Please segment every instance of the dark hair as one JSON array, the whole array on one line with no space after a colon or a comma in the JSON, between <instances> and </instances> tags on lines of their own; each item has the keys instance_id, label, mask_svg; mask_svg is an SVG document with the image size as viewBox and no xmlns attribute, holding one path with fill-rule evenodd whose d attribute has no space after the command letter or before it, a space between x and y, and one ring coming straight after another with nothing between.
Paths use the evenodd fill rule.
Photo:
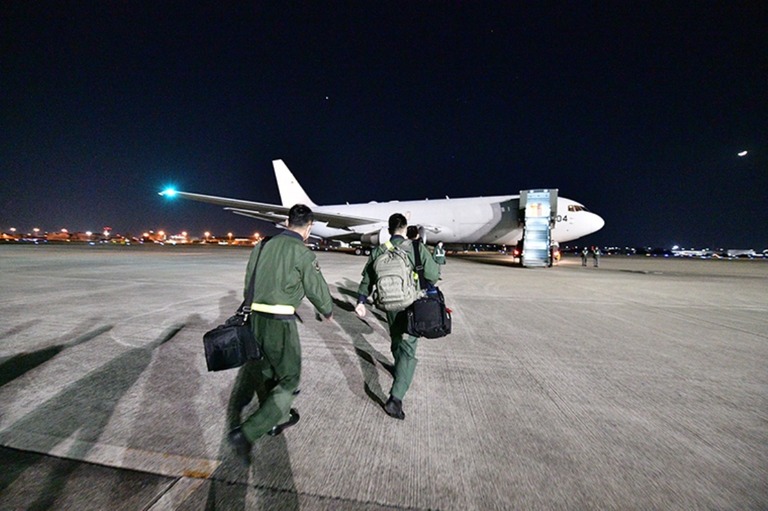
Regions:
<instances>
[{"instance_id":1,"label":"dark hair","mask_svg":"<svg viewBox=\"0 0 768 511\"><path fill-rule=\"evenodd\" d=\"M292 227L303 227L314 221L313 211L307 206L302 204L296 204L290 208L288 216L288 225Z\"/></svg>"},{"instance_id":2,"label":"dark hair","mask_svg":"<svg viewBox=\"0 0 768 511\"><path fill-rule=\"evenodd\" d=\"M407 226L407 220L404 215L398 213L394 213L389 218L388 225L389 233L392 234L397 230L399 230Z\"/></svg>"},{"instance_id":3,"label":"dark hair","mask_svg":"<svg viewBox=\"0 0 768 511\"><path fill-rule=\"evenodd\" d=\"M414 225L410 225L407 229L407 238L413 240L419 237L419 231L418 226Z\"/></svg>"}]
</instances>

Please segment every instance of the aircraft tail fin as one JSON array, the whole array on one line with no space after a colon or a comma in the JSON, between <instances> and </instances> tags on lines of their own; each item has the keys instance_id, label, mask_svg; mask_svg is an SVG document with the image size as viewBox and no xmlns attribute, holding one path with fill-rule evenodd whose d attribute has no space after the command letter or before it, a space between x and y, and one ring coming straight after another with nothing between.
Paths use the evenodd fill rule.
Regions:
<instances>
[{"instance_id":1,"label":"aircraft tail fin","mask_svg":"<svg viewBox=\"0 0 768 511\"><path fill-rule=\"evenodd\" d=\"M272 161L281 199L282 205L289 208L296 204L304 204L311 207L316 205L309 197L283 161L280 159Z\"/></svg>"}]
</instances>

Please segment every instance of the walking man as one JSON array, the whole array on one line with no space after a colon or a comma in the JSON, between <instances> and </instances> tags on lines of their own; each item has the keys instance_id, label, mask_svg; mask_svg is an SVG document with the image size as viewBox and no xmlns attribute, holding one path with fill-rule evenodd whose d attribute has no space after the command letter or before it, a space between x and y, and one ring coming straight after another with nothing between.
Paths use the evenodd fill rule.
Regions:
<instances>
[{"instance_id":1,"label":"walking man","mask_svg":"<svg viewBox=\"0 0 768 511\"><path fill-rule=\"evenodd\" d=\"M394 378L389 397L384 407L385 412L392 417L401 420L405 418L402 402L413 378L417 362L416 353L418 338L407 334L407 314L405 310L386 312L391 342L391 349L394 359ZM374 265L375 260L388 250L398 247L405 251L412 270L415 266L414 249L418 249L424 270L424 276L432 285L438 280L438 267L428 250L422 243L413 244L410 240L406 240L407 221L404 215L397 213L390 216L388 226L391 237L390 241L375 248L371 254L362 272L362 278L358 290L358 302L355 308L357 315L362 318L366 315L365 304L377 281L377 277Z\"/></svg>"},{"instance_id":2,"label":"walking man","mask_svg":"<svg viewBox=\"0 0 768 511\"><path fill-rule=\"evenodd\" d=\"M261 390L259 408L238 427L229 432L228 439L238 456L249 463L252 443L264 435L276 435L299 422L299 413L291 407L299 388L301 365L301 352L295 311L305 295L325 319L332 318L332 302L329 290L314 254L304 244L309 235L313 221L313 213L309 207L298 203L289 210L287 228L266 243L262 242L253 249L247 267L245 281L247 287L255 270L254 296L252 305L251 327L265 355L261 360L248 362L256 366L247 368L257 381L254 387Z\"/></svg>"}]
</instances>

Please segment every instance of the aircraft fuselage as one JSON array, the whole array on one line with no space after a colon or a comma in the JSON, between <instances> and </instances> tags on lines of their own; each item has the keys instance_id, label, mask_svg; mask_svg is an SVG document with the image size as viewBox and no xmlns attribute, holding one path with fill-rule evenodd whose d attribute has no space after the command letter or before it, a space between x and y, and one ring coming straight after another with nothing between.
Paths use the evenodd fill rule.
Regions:
<instances>
[{"instance_id":1,"label":"aircraft fuselage","mask_svg":"<svg viewBox=\"0 0 768 511\"><path fill-rule=\"evenodd\" d=\"M485 197L433 199L416 201L394 201L390 202L325 206L316 206L317 211L346 215L387 218L394 213L401 213L407 217L410 224L422 226L428 242L462 243L515 244L522 236L522 229L518 222L519 195ZM558 200L558 213L552 234L553 240L560 243L573 240L599 230L605 224L601 217L588 211L580 204L560 196ZM348 235L349 230L329 228L323 223L316 222L312 233L325 238ZM386 221L372 224L353 226L351 230L360 234L370 233L387 227Z\"/></svg>"}]
</instances>

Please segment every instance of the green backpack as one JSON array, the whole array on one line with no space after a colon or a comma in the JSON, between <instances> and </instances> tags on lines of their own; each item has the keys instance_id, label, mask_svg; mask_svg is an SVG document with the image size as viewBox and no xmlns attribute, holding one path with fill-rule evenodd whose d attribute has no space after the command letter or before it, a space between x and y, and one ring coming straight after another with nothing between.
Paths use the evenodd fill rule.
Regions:
<instances>
[{"instance_id":1,"label":"green backpack","mask_svg":"<svg viewBox=\"0 0 768 511\"><path fill-rule=\"evenodd\" d=\"M373 263L373 267L377 279L374 300L375 304L382 310L392 312L404 310L424 294L418 286L415 275L407 254L403 247L407 248L411 244L411 240L405 240L401 245L395 246L389 240L385 244L386 250L376 257Z\"/></svg>"}]
</instances>

